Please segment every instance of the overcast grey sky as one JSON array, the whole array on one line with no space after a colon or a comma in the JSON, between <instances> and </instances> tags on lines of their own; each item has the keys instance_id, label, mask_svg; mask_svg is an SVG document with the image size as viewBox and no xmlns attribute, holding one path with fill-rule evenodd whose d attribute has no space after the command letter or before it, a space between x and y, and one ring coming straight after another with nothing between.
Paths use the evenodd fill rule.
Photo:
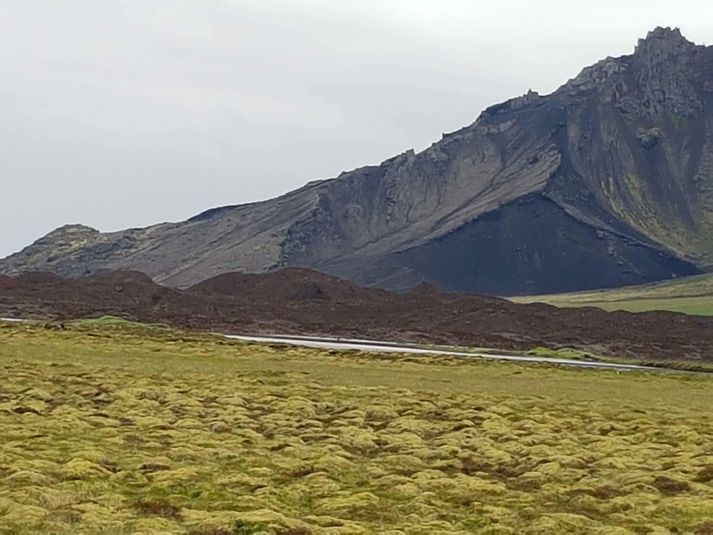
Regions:
<instances>
[{"instance_id":1,"label":"overcast grey sky","mask_svg":"<svg viewBox=\"0 0 713 535\"><path fill-rule=\"evenodd\" d=\"M679 26L688 38L700 43L713 41L713 3L708 0L561 1L489 0L359 0L0 0L0 257L15 251L63 223L83 223L106 231L186 218L210 207L269 198L316 179L336 176L340 171L379 162L410 147L420 151L445 133L471 123L484 107L532 89L546 94L599 58L630 53L638 38L657 25Z\"/></svg>"}]
</instances>

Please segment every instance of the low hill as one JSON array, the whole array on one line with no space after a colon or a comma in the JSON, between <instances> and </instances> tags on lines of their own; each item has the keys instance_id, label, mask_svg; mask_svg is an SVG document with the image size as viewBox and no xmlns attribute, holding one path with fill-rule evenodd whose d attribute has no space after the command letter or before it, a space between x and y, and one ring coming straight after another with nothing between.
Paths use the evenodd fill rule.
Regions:
<instances>
[{"instance_id":1,"label":"low hill","mask_svg":"<svg viewBox=\"0 0 713 535\"><path fill-rule=\"evenodd\" d=\"M111 315L144 322L226 332L301 334L341 336L526 350L539 346L577 348L601 354L663 359L713 360L713 319L666 312L635 314L624 312L607 312L594 308L570 309L541 304L517 304L499 298L469 294L446 293L432 286L422 285L405 294L361 288L351 283L306 270L291 269L262 275L226 274L206 281L187 290L179 290L157 284L144 274L133 272L108 272L77 279L62 279L46 274L25 275L0 288L0 317L35 317L61 320Z\"/></svg>"},{"instance_id":2,"label":"low hill","mask_svg":"<svg viewBox=\"0 0 713 535\"><path fill-rule=\"evenodd\" d=\"M344 280L308 269L298 268L286 268L278 271L262 274L238 273L227 273L211 278L186 290L192 294L222 298L236 298L248 302L257 303L265 301L295 305L302 303L318 302L323 304L337 302L353 302L382 298L392 294L383 290L364 288Z\"/></svg>"},{"instance_id":3,"label":"low hill","mask_svg":"<svg viewBox=\"0 0 713 535\"><path fill-rule=\"evenodd\" d=\"M4 289L11 288L17 285L17 281L13 278L8 276L5 276L0 274L0 289Z\"/></svg>"},{"instance_id":4,"label":"low hill","mask_svg":"<svg viewBox=\"0 0 713 535\"><path fill-rule=\"evenodd\" d=\"M664 310L689 314L713 316L713 274L705 274L665 282L607 290L521 297L512 297L511 301L519 303L545 303L560 307L575 307L592 306L608 310L625 310L633 312Z\"/></svg>"}]
</instances>

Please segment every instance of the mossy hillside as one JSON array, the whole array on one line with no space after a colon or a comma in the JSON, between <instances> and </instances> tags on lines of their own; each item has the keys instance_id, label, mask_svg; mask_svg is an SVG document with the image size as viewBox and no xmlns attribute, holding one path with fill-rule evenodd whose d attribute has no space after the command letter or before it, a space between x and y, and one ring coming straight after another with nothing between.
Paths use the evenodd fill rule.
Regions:
<instances>
[{"instance_id":1,"label":"mossy hillside","mask_svg":"<svg viewBox=\"0 0 713 535\"><path fill-rule=\"evenodd\" d=\"M704 274L658 283L604 290L546 295L514 297L510 300L520 303L543 302L557 306L570 307L594 306L608 310L627 310L633 312L642 312L654 310L666 310L696 315L713 315L713 274Z\"/></svg>"},{"instance_id":2,"label":"mossy hillside","mask_svg":"<svg viewBox=\"0 0 713 535\"><path fill-rule=\"evenodd\" d=\"M713 515L713 430L711 378L684 374L659 375L578 370L425 357L385 357L241 344L211 336L130 325L108 327L85 323L60 332L29 325L0 325L0 368L5 379L0 387L0 533L307 533L667 533L696 533Z\"/></svg>"}]
</instances>

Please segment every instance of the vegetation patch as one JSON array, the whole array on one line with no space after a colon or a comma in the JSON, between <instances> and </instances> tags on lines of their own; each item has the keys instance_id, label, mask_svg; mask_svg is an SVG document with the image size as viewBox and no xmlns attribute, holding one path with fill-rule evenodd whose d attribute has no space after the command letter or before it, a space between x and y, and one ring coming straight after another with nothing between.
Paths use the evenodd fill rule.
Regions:
<instances>
[{"instance_id":1,"label":"vegetation patch","mask_svg":"<svg viewBox=\"0 0 713 535\"><path fill-rule=\"evenodd\" d=\"M610 311L623 310L632 312L665 311L679 312L694 315L713 316L713 274L704 274L664 282L611 289L547 295L512 297L511 301L519 303L545 303L561 307L580 307L591 306Z\"/></svg>"},{"instance_id":2,"label":"vegetation patch","mask_svg":"<svg viewBox=\"0 0 713 535\"><path fill-rule=\"evenodd\" d=\"M0 505L0 533L188 533L194 535L270 534L274 535L474 533L506 534L665 533L710 533L713 514L713 378L706 375L627 373L428 357L338 354L310 349L242 344L211 336L112 321L66 325L66 330L48 330L36 325L2 325L0 333Z\"/></svg>"}]
</instances>

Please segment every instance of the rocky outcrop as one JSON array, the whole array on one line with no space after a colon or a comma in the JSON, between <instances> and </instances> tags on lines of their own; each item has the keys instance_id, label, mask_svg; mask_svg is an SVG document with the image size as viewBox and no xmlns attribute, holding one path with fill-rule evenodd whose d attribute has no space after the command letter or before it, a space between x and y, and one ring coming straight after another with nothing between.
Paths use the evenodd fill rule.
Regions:
<instances>
[{"instance_id":1,"label":"rocky outcrop","mask_svg":"<svg viewBox=\"0 0 713 535\"><path fill-rule=\"evenodd\" d=\"M287 266L307 266L367 284L402 290L426 281L451 289L504 294L551 292L633 284L696 273L713 262L713 49L688 42L677 29L657 28L637 44L634 54L604 60L584 70L553 93L545 96L532 92L486 109L473 124L446 136L421 153L406 152L377 165L346 172L335 179L315 182L271 201L209 210L187 221L106 234L82 227L64 227L0 263L0 271L11 274L35 268L72 276L110 269L138 269L165 283L184 286L226 271L264 272Z\"/></svg>"}]
</instances>

